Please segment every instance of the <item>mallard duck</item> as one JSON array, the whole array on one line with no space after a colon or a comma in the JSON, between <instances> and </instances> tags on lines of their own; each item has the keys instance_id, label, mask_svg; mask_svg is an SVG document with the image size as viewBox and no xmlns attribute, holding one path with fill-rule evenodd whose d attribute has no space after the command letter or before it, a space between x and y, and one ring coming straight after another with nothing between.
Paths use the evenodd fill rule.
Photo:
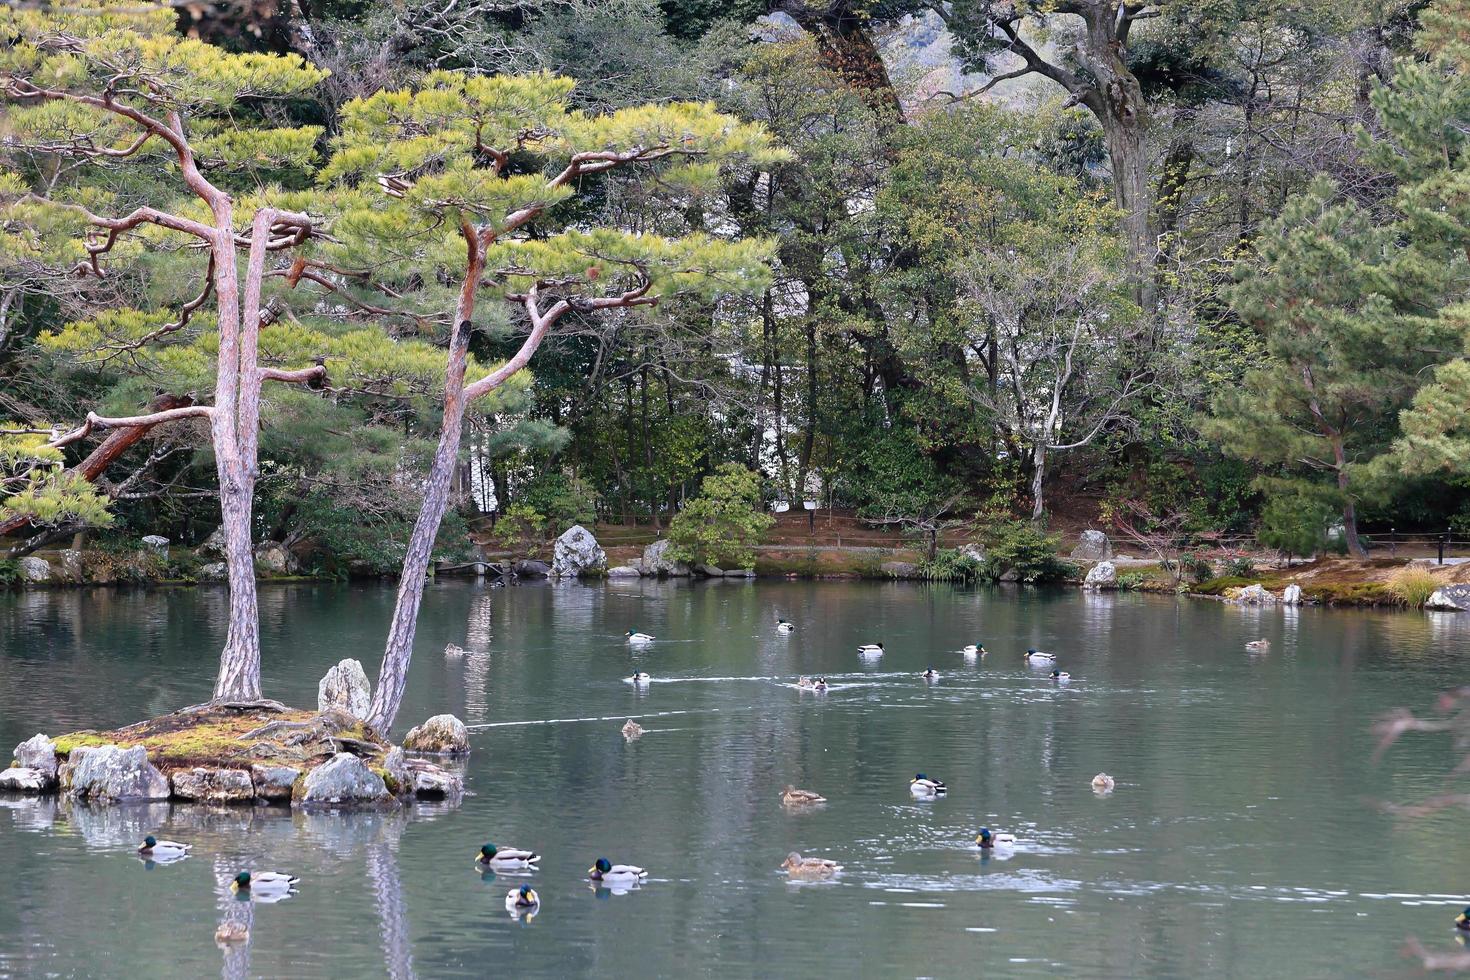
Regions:
<instances>
[{"instance_id":1,"label":"mallard duck","mask_svg":"<svg viewBox=\"0 0 1470 980\"><path fill-rule=\"evenodd\" d=\"M142 857L163 861L180 858L187 856L193 845L167 840L160 840L149 834L136 850Z\"/></svg>"},{"instance_id":2,"label":"mallard duck","mask_svg":"<svg viewBox=\"0 0 1470 980\"><path fill-rule=\"evenodd\" d=\"M588 871L589 878L594 881L613 883L634 883L642 881L647 878L648 872L644 869L629 865L614 865L604 857L600 857Z\"/></svg>"},{"instance_id":3,"label":"mallard duck","mask_svg":"<svg viewBox=\"0 0 1470 980\"><path fill-rule=\"evenodd\" d=\"M796 686L800 689L815 689L815 682L811 677L803 675L799 677Z\"/></svg>"},{"instance_id":4,"label":"mallard duck","mask_svg":"<svg viewBox=\"0 0 1470 980\"><path fill-rule=\"evenodd\" d=\"M796 629L794 624L784 619L777 617L776 630L781 633L793 633Z\"/></svg>"},{"instance_id":5,"label":"mallard duck","mask_svg":"<svg viewBox=\"0 0 1470 980\"><path fill-rule=\"evenodd\" d=\"M825 692L828 688L828 683L824 677L818 677L813 681L812 688L814 691L821 692Z\"/></svg>"},{"instance_id":6,"label":"mallard duck","mask_svg":"<svg viewBox=\"0 0 1470 980\"><path fill-rule=\"evenodd\" d=\"M987 828L982 828L976 838L976 845L983 850L1008 847L1015 845L1015 836L1007 833L994 833Z\"/></svg>"},{"instance_id":7,"label":"mallard duck","mask_svg":"<svg viewBox=\"0 0 1470 980\"><path fill-rule=\"evenodd\" d=\"M1058 683L1066 683L1070 681L1071 677L1069 673L1058 669L1054 669L1050 676L1052 680Z\"/></svg>"},{"instance_id":8,"label":"mallard duck","mask_svg":"<svg viewBox=\"0 0 1470 980\"><path fill-rule=\"evenodd\" d=\"M842 866L836 862L828 859L812 857L804 857L796 852L791 852L781 866L790 876L818 877L831 875L840 871Z\"/></svg>"},{"instance_id":9,"label":"mallard duck","mask_svg":"<svg viewBox=\"0 0 1470 980\"><path fill-rule=\"evenodd\" d=\"M655 636L629 629L625 634L628 642L634 644L651 642L655 640Z\"/></svg>"},{"instance_id":10,"label":"mallard duck","mask_svg":"<svg viewBox=\"0 0 1470 980\"><path fill-rule=\"evenodd\" d=\"M934 668L929 667L921 675L926 682L933 683L939 679L939 674Z\"/></svg>"},{"instance_id":11,"label":"mallard duck","mask_svg":"<svg viewBox=\"0 0 1470 980\"><path fill-rule=\"evenodd\" d=\"M882 643L876 643L874 644L863 644L857 649L861 656L882 656L884 652L884 647Z\"/></svg>"},{"instance_id":12,"label":"mallard duck","mask_svg":"<svg viewBox=\"0 0 1470 980\"><path fill-rule=\"evenodd\" d=\"M621 733L625 739L632 740L640 737L644 732L643 727L631 719L628 719L622 728Z\"/></svg>"},{"instance_id":13,"label":"mallard duck","mask_svg":"<svg viewBox=\"0 0 1470 980\"><path fill-rule=\"evenodd\" d=\"M451 642L447 644L444 651L444 655L449 658L460 658L466 656L469 652L467 649Z\"/></svg>"},{"instance_id":14,"label":"mallard duck","mask_svg":"<svg viewBox=\"0 0 1470 980\"><path fill-rule=\"evenodd\" d=\"M972 659L985 656L987 652L981 643L965 645L961 650L966 659Z\"/></svg>"},{"instance_id":15,"label":"mallard duck","mask_svg":"<svg viewBox=\"0 0 1470 980\"><path fill-rule=\"evenodd\" d=\"M1245 649L1253 651L1264 651L1269 650L1270 646L1269 640L1261 639L1245 643Z\"/></svg>"},{"instance_id":16,"label":"mallard duck","mask_svg":"<svg viewBox=\"0 0 1470 980\"><path fill-rule=\"evenodd\" d=\"M918 773L911 781L910 787L912 795L922 798L931 798L946 794L947 788L943 781L929 778L923 773Z\"/></svg>"},{"instance_id":17,"label":"mallard duck","mask_svg":"<svg viewBox=\"0 0 1470 980\"><path fill-rule=\"evenodd\" d=\"M291 893L300 878L285 873L240 871L235 877L230 887L231 892L247 891L255 895L279 896Z\"/></svg>"},{"instance_id":18,"label":"mallard duck","mask_svg":"<svg viewBox=\"0 0 1470 980\"><path fill-rule=\"evenodd\" d=\"M637 671L629 677L629 682L638 685L647 685L651 680L651 676L645 672Z\"/></svg>"},{"instance_id":19,"label":"mallard duck","mask_svg":"<svg viewBox=\"0 0 1470 980\"><path fill-rule=\"evenodd\" d=\"M531 886L524 884L508 892L505 902L505 908L513 914L524 914L539 907L539 895Z\"/></svg>"},{"instance_id":20,"label":"mallard duck","mask_svg":"<svg viewBox=\"0 0 1470 980\"><path fill-rule=\"evenodd\" d=\"M1463 932L1470 932L1470 907L1466 907L1454 920L1456 928Z\"/></svg>"},{"instance_id":21,"label":"mallard duck","mask_svg":"<svg viewBox=\"0 0 1470 980\"><path fill-rule=\"evenodd\" d=\"M827 799L814 792L796 788L789 784L782 790L781 799L782 803L789 806L801 806L825 803Z\"/></svg>"},{"instance_id":22,"label":"mallard duck","mask_svg":"<svg viewBox=\"0 0 1470 980\"><path fill-rule=\"evenodd\" d=\"M1094 791L1102 793L1111 792L1115 786L1115 779L1106 773L1098 773L1092 780L1091 785Z\"/></svg>"},{"instance_id":23,"label":"mallard duck","mask_svg":"<svg viewBox=\"0 0 1470 980\"><path fill-rule=\"evenodd\" d=\"M501 849L492 843L485 843L477 854L477 863L483 867L499 870L523 869L540 870L535 867L540 859L540 855L532 851L506 847Z\"/></svg>"},{"instance_id":24,"label":"mallard duck","mask_svg":"<svg viewBox=\"0 0 1470 980\"><path fill-rule=\"evenodd\" d=\"M1053 654L1041 652L1033 648L1027 650L1023 657L1024 660L1029 663L1039 665L1056 663L1057 657Z\"/></svg>"},{"instance_id":25,"label":"mallard duck","mask_svg":"<svg viewBox=\"0 0 1470 980\"><path fill-rule=\"evenodd\" d=\"M217 944L224 945L248 942L250 938L250 932L248 927L244 922L229 921L220 923L214 934L214 939Z\"/></svg>"}]
</instances>

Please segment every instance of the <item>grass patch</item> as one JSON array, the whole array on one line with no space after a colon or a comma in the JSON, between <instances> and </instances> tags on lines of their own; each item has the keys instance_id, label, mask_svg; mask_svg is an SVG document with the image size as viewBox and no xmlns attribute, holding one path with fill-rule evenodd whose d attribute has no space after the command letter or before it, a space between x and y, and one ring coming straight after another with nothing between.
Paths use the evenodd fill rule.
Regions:
<instances>
[{"instance_id":1,"label":"grass patch","mask_svg":"<svg viewBox=\"0 0 1470 980\"><path fill-rule=\"evenodd\" d=\"M1439 586L1439 581L1432 571L1422 567L1408 566L1396 571L1389 576L1386 585L1388 591L1400 602L1413 608L1422 608L1432 594Z\"/></svg>"}]
</instances>

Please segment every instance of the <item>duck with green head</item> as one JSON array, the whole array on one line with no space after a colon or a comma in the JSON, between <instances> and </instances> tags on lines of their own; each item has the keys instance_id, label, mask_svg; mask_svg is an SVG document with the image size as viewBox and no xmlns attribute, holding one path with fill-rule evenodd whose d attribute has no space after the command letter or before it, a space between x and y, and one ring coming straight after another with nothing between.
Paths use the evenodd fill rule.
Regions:
<instances>
[{"instance_id":1,"label":"duck with green head","mask_svg":"<svg viewBox=\"0 0 1470 980\"><path fill-rule=\"evenodd\" d=\"M232 892L247 892L256 896L282 896L292 893L294 886L300 881L298 877L283 873L241 871L234 878L230 887Z\"/></svg>"},{"instance_id":2,"label":"duck with green head","mask_svg":"<svg viewBox=\"0 0 1470 980\"><path fill-rule=\"evenodd\" d=\"M1454 919L1457 930L1464 932L1470 932L1470 907L1467 907Z\"/></svg>"},{"instance_id":3,"label":"duck with green head","mask_svg":"<svg viewBox=\"0 0 1470 980\"><path fill-rule=\"evenodd\" d=\"M630 865L612 864L606 857L599 857L592 868L588 872L589 878L594 881L630 884L639 882L647 878L648 872L642 868Z\"/></svg>"},{"instance_id":4,"label":"duck with green head","mask_svg":"<svg viewBox=\"0 0 1470 980\"><path fill-rule=\"evenodd\" d=\"M506 898L505 905L508 911L513 915L533 914L539 907L539 895L531 886L523 884L509 892Z\"/></svg>"},{"instance_id":5,"label":"duck with green head","mask_svg":"<svg viewBox=\"0 0 1470 980\"><path fill-rule=\"evenodd\" d=\"M137 849L138 854L142 857L156 861L169 861L187 857L193 845L167 840L161 840L152 835L148 835Z\"/></svg>"},{"instance_id":6,"label":"duck with green head","mask_svg":"<svg viewBox=\"0 0 1470 980\"><path fill-rule=\"evenodd\" d=\"M538 870L537 865L541 856L533 851L507 847L499 847L492 843L486 843L481 847L476 859L482 870L486 868L497 870Z\"/></svg>"}]
</instances>

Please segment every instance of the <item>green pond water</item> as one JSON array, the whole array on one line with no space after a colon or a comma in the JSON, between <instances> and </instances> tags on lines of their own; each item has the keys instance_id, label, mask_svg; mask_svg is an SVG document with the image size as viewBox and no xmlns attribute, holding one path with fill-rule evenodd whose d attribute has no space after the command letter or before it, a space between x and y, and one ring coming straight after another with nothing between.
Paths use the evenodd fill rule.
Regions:
<instances>
[{"instance_id":1,"label":"green pond water","mask_svg":"<svg viewBox=\"0 0 1470 980\"><path fill-rule=\"evenodd\" d=\"M400 731L433 713L452 711L473 728L465 801L457 808L421 805L401 813L340 814L154 804L95 809L0 797L0 976L437 976L1314 977L1406 975L1416 969L1399 951L1408 935L1443 953L1459 950L1450 922L1470 890L1460 810L1403 821L1381 807L1441 793L1458 756L1443 736L1410 736L1375 765L1370 723L1393 706L1428 707L1437 692L1463 682L1470 616L1266 609L1157 597L851 583L648 583L492 589L451 581L429 587ZM40 733L119 725L208 698L223 627L222 589L37 591L0 596L0 746ZM293 585L261 590L265 689L286 703L313 705L319 676L341 657L358 657L374 675L394 594L389 586ZM483 841L541 851L541 913L530 922L511 919L503 898L520 879L481 877L472 860ZM223 884L244 867L299 874L300 894L275 904L235 902ZM599 855L649 868L650 881L626 895L591 890L584 872ZM790 850L839 860L846 869L831 882L793 884L776 869ZM195 843L190 859L149 869L131 852L147 832ZM1020 659L1026 646L1057 651L1074 680L1060 689ZM1014 852L982 858L971 845L980 825L1017 835ZM251 943L223 953L212 940L221 917L251 922ZM825 794L825 807L792 814L777 799L787 782ZM917 770L947 781L947 797L916 803L907 784ZM825 696L795 690L796 675L821 673L832 683ZM1088 783L1101 770L1117 777L1116 792L1098 797ZM856 646L879 640L889 652L875 663L859 659ZM957 650L978 640L992 652L971 666ZM632 651L621 636L631 626L658 640ZM647 734L626 744L618 729L632 716ZM654 675L643 690L623 681L635 667ZM800 627L788 636L772 629L778 613ZM1259 636L1272 641L1264 656L1243 649ZM918 675L929 664L942 673L932 686ZM473 652L446 659L449 641Z\"/></svg>"}]
</instances>

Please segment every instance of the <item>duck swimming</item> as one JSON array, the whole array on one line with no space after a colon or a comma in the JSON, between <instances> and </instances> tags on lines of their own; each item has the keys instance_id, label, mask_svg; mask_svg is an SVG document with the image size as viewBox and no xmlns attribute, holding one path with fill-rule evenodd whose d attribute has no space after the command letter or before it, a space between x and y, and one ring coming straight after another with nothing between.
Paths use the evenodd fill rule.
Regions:
<instances>
[{"instance_id":1,"label":"duck swimming","mask_svg":"<svg viewBox=\"0 0 1470 980\"><path fill-rule=\"evenodd\" d=\"M912 794L916 797L929 799L946 794L947 788L943 781L929 778L923 773L918 773L911 781L910 788Z\"/></svg>"},{"instance_id":2,"label":"duck swimming","mask_svg":"<svg viewBox=\"0 0 1470 980\"><path fill-rule=\"evenodd\" d=\"M540 859L540 855L532 851L506 847L501 849L492 843L485 843L477 854L476 862L483 867L498 870L524 869L539 870L536 866Z\"/></svg>"},{"instance_id":3,"label":"duck swimming","mask_svg":"<svg viewBox=\"0 0 1470 980\"><path fill-rule=\"evenodd\" d=\"M1093 790L1100 793L1107 793L1112 791L1115 786L1115 779L1106 773L1100 773L1095 776L1091 782Z\"/></svg>"},{"instance_id":4,"label":"duck swimming","mask_svg":"<svg viewBox=\"0 0 1470 980\"><path fill-rule=\"evenodd\" d=\"M1058 669L1054 669L1050 676L1052 680L1058 683L1066 683L1070 681L1071 677L1069 673Z\"/></svg>"},{"instance_id":5,"label":"duck swimming","mask_svg":"<svg viewBox=\"0 0 1470 980\"><path fill-rule=\"evenodd\" d=\"M981 643L965 645L961 650L966 659L972 659L985 656L987 652Z\"/></svg>"},{"instance_id":6,"label":"duck swimming","mask_svg":"<svg viewBox=\"0 0 1470 980\"><path fill-rule=\"evenodd\" d=\"M242 922L222 922L217 928L214 934L215 944L226 945L248 942L250 938L250 932L248 926Z\"/></svg>"},{"instance_id":7,"label":"duck swimming","mask_svg":"<svg viewBox=\"0 0 1470 980\"><path fill-rule=\"evenodd\" d=\"M781 803L790 806L802 806L826 803L826 798L814 792L796 788L792 785L788 784L781 793Z\"/></svg>"},{"instance_id":8,"label":"duck swimming","mask_svg":"<svg viewBox=\"0 0 1470 980\"><path fill-rule=\"evenodd\" d=\"M166 861L181 858L187 856L193 845L166 840L160 840L149 834L136 850L143 857L161 861Z\"/></svg>"},{"instance_id":9,"label":"duck swimming","mask_svg":"<svg viewBox=\"0 0 1470 980\"><path fill-rule=\"evenodd\" d=\"M994 833L987 828L982 828L976 838L976 844L980 849L985 850L1013 846L1015 842L1015 836L1007 833Z\"/></svg>"},{"instance_id":10,"label":"duck swimming","mask_svg":"<svg viewBox=\"0 0 1470 980\"><path fill-rule=\"evenodd\" d=\"M782 618L778 617L775 629L781 633L793 633L796 629L794 624Z\"/></svg>"},{"instance_id":11,"label":"duck swimming","mask_svg":"<svg viewBox=\"0 0 1470 980\"><path fill-rule=\"evenodd\" d=\"M625 634L628 642L635 644L651 642L655 640L655 636L629 629Z\"/></svg>"},{"instance_id":12,"label":"duck swimming","mask_svg":"<svg viewBox=\"0 0 1470 980\"><path fill-rule=\"evenodd\" d=\"M1056 662L1057 658L1054 654L1047 653L1031 648L1026 651L1023 655L1023 659L1030 664L1037 665L1051 664Z\"/></svg>"},{"instance_id":13,"label":"duck swimming","mask_svg":"<svg viewBox=\"0 0 1470 980\"><path fill-rule=\"evenodd\" d=\"M594 881L601 882L630 884L639 882L647 878L648 872L644 869L629 865L614 865L604 857L600 857L588 871L589 878Z\"/></svg>"},{"instance_id":14,"label":"duck swimming","mask_svg":"<svg viewBox=\"0 0 1470 980\"><path fill-rule=\"evenodd\" d=\"M874 644L863 644L857 649L861 656L882 656L884 652L884 647L882 643L876 643Z\"/></svg>"},{"instance_id":15,"label":"duck swimming","mask_svg":"<svg viewBox=\"0 0 1470 980\"><path fill-rule=\"evenodd\" d=\"M1470 932L1470 907L1466 907L1454 920L1457 930L1464 932Z\"/></svg>"},{"instance_id":16,"label":"duck swimming","mask_svg":"<svg viewBox=\"0 0 1470 980\"><path fill-rule=\"evenodd\" d=\"M815 683L811 677L803 675L798 680L796 686L800 689L814 689Z\"/></svg>"},{"instance_id":17,"label":"duck swimming","mask_svg":"<svg viewBox=\"0 0 1470 980\"><path fill-rule=\"evenodd\" d=\"M1261 639L1245 643L1245 649L1253 651L1264 651L1269 650L1270 646L1269 640Z\"/></svg>"},{"instance_id":18,"label":"duck swimming","mask_svg":"<svg viewBox=\"0 0 1470 980\"><path fill-rule=\"evenodd\" d=\"M828 688L828 683L824 677L817 677L812 684L812 690L820 692L825 692Z\"/></svg>"},{"instance_id":19,"label":"duck swimming","mask_svg":"<svg viewBox=\"0 0 1470 980\"><path fill-rule=\"evenodd\" d=\"M839 872L843 866L834 861L826 859L813 857L804 857L797 852L792 851L780 867L791 877L825 877Z\"/></svg>"},{"instance_id":20,"label":"duck swimming","mask_svg":"<svg viewBox=\"0 0 1470 980\"><path fill-rule=\"evenodd\" d=\"M282 896L293 893L293 887L300 881L298 877L283 873L273 872L260 872L240 871L233 880L229 889L233 892L249 892L253 895L268 896Z\"/></svg>"},{"instance_id":21,"label":"duck swimming","mask_svg":"<svg viewBox=\"0 0 1470 980\"><path fill-rule=\"evenodd\" d=\"M644 733L643 727L631 719L628 719L622 728L621 733L625 739L630 741L639 737Z\"/></svg>"},{"instance_id":22,"label":"duck swimming","mask_svg":"<svg viewBox=\"0 0 1470 980\"><path fill-rule=\"evenodd\" d=\"M517 888L512 889L508 894L505 901L505 908L514 915L527 913L539 908L539 895L531 886L523 884Z\"/></svg>"},{"instance_id":23,"label":"duck swimming","mask_svg":"<svg viewBox=\"0 0 1470 980\"><path fill-rule=\"evenodd\" d=\"M646 685L651 682L651 677L648 673L639 671L634 673L628 680L635 685Z\"/></svg>"},{"instance_id":24,"label":"duck swimming","mask_svg":"<svg viewBox=\"0 0 1470 980\"><path fill-rule=\"evenodd\" d=\"M933 683L939 679L939 674L934 668L929 667L921 675L926 682Z\"/></svg>"}]
</instances>

